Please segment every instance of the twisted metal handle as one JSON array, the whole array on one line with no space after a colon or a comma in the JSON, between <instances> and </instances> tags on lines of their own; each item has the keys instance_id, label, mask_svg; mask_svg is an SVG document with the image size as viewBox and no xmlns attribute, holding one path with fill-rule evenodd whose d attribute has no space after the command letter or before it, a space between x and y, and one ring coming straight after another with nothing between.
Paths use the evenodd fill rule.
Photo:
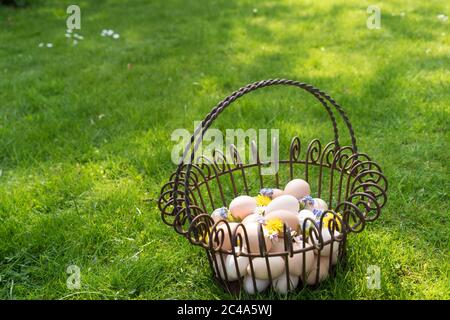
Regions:
<instances>
[{"instance_id":1,"label":"twisted metal handle","mask_svg":"<svg viewBox=\"0 0 450 320\"><path fill-rule=\"evenodd\" d=\"M173 197L175 204L177 204L178 187L179 177L190 149L192 148L189 161L186 165L184 188L185 186L185 194L189 193L189 185L188 183L191 171L192 164L195 158L195 154L203 138L204 134L221 112L233 102L244 95L260 88L276 85L288 85L297 87L306 91L313 95L323 106L327 112L333 125L334 139L336 150L339 149L339 137L336 119L332 110L328 104L329 103L337 110L347 127L351 140L351 147L354 153L357 153L356 139L354 133L351 123L341 106L336 103L329 95L314 86L298 81L283 79L272 79L255 82L247 85L234 92L216 105L196 129L185 149L177 169L174 182ZM189 209L190 202L189 197L185 197L185 201L189 219L191 220ZM175 205L173 214L178 215L178 205ZM195 141L194 147L191 147Z\"/></svg>"}]
</instances>

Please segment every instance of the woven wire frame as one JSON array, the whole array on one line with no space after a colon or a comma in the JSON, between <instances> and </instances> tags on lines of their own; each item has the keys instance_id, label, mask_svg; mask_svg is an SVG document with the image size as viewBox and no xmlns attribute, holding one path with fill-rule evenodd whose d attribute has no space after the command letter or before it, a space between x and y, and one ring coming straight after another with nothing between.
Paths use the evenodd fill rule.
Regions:
<instances>
[{"instance_id":1,"label":"woven wire frame","mask_svg":"<svg viewBox=\"0 0 450 320\"><path fill-rule=\"evenodd\" d=\"M344 261L348 233L362 231L366 223L377 219L386 203L388 183L379 165L372 161L368 155L357 151L356 140L352 126L345 112L329 95L311 85L291 80L276 79L256 82L239 89L223 100L207 115L191 137L177 169L162 188L158 203L163 221L192 243L205 249L215 279L229 292L237 292L244 287L250 293L261 292L262 287L273 285L278 281L285 281L284 291L291 291L300 286L309 285L316 286L330 274L334 274L337 265ZM275 85L285 85L297 87L313 95L328 113L333 128L334 140L324 145L317 139L310 141L303 154L301 140L297 137L292 138L287 159L278 161L279 170L275 174L273 182L267 185L262 174L262 168L273 163L261 161L257 144L252 142L255 161L243 165L238 150L232 145L227 155L217 150L211 159L196 156L196 152L205 132L224 109L237 99L254 90ZM293 178L301 178L315 185L315 196L326 200L328 208L317 222L307 218L299 228L295 242L289 226L285 225L279 237L284 247L284 251L270 252L261 225L257 232L257 247L252 248L248 229L241 223L231 223L226 220L213 221L210 214L215 209L228 206L229 202L238 195L256 195L264 187L280 187ZM351 139L351 146L340 146L335 112L343 119ZM265 269L264 286L255 276L255 261ZM284 265L282 274L271 269L273 259ZM315 258L312 266L307 271L306 262L313 252ZM245 271L240 270L241 260L249 265ZM327 224L322 221L327 214L333 217ZM330 236L324 240L323 233L325 227ZM295 271L297 281L290 273ZM283 177L280 172L286 173Z\"/></svg>"}]
</instances>

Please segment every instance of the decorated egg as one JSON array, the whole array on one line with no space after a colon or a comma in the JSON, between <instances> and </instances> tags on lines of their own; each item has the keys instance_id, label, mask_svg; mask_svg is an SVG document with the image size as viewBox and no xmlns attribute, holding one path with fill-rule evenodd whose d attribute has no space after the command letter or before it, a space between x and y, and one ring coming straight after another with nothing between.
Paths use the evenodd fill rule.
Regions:
<instances>
[{"instance_id":1,"label":"decorated egg","mask_svg":"<svg viewBox=\"0 0 450 320\"><path fill-rule=\"evenodd\" d=\"M264 231L260 233L260 228L261 224L257 222L251 222L244 225L247 234L248 240L248 245L246 242L245 234L241 226L238 230L238 233L241 235L244 247L249 253L260 253L259 242L259 237L264 243L268 252L272 245L271 240L267 237L264 236Z\"/></svg>"},{"instance_id":2,"label":"decorated egg","mask_svg":"<svg viewBox=\"0 0 450 320\"><path fill-rule=\"evenodd\" d=\"M232 200L229 207L231 214L234 218L243 219L247 216L251 214L255 209L257 204L255 198L248 196L244 195L246 196L239 196Z\"/></svg>"},{"instance_id":3,"label":"decorated egg","mask_svg":"<svg viewBox=\"0 0 450 320\"><path fill-rule=\"evenodd\" d=\"M299 200L305 197L306 196L310 195L310 187L308 183L305 180L301 179L294 179L287 183L287 184L284 189L284 194L292 195L293 196L297 199Z\"/></svg>"},{"instance_id":4,"label":"decorated egg","mask_svg":"<svg viewBox=\"0 0 450 320\"><path fill-rule=\"evenodd\" d=\"M252 294L258 293L263 291L269 286L270 282L269 280L253 279L252 276L248 275L244 277L243 284L244 289L247 293Z\"/></svg>"},{"instance_id":5,"label":"decorated egg","mask_svg":"<svg viewBox=\"0 0 450 320\"><path fill-rule=\"evenodd\" d=\"M232 238L235 230L238 225L238 223L234 222L224 222L217 226L217 228L212 237L213 247L216 249L231 250L231 236ZM229 227L228 229L227 225L228 223Z\"/></svg>"},{"instance_id":6,"label":"decorated egg","mask_svg":"<svg viewBox=\"0 0 450 320\"><path fill-rule=\"evenodd\" d=\"M227 274L228 280L228 281L232 281L237 280L239 279L237 270L238 271L239 269L239 274L241 278L247 274L247 269L249 262L249 258L244 256L240 256L234 257L234 255L230 254L226 257L225 264L225 270ZM236 252L239 252L239 248L235 247ZM222 279L226 280L224 276Z\"/></svg>"},{"instance_id":7,"label":"decorated egg","mask_svg":"<svg viewBox=\"0 0 450 320\"><path fill-rule=\"evenodd\" d=\"M320 258L319 267L319 275L318 282L320 282L324 280L328 277L329 269L329 261L328 257L322 257ZM311 270L307 276L306 282L310 285L315 285L316 283L317 269L317 262L318 256L314 254L314 259L313 266Z\"/></svg>"},{"instance_id":8,"label":"decorated egg","mask_svg":"<svg viewBox=\"0 0 450 320\"><path fill-rule=\"evenodd\" d=\"M311 245L305 242L305 248L311 248L311 250L307 250L304 254L303 252L295 253L292 257L288 256L289 267L289 271L291 275L299 276L303 274L303 268L305 268L305 274L308 274L311 270L313 266L314 258L314 252ZM293 249L294 251L303 249L303 243L293 243Z\"/></svg>"},{"instance_id":9,"label":"decorated egg","mask_svg":"<svg viewBox=\"0 0 450 320\"><path fill-rule=\"evenodd\" d=\"M265 215L266 225L271 220L275 219L279 219L294 231L297 231L299 226L299 222L296 214L286 210L275 210ZM283 237L283 228L281 228L279 235Z\"/></svg>"},{"instance_id":10,"label":"decorated egg","mask_svg":"<svg viewBox=\"0 0 450 320\"><path fill-rule=\"evenodd\" d=\"M269 279L269 270L268 270L266 258L261 257L257 257L252 259L253 268L254 274L257 279ZM270 272L273 280L283 273L285 269L285 263L282 257L275 256L273 257L268 257L267 259L269 264ZM251 265L249 264L246 271L250 274L252 274Z\"/></svg>"},{"instance_id":11,"label":"decorated egg","mask_svg":"<svg viewBox=\"0 0 450 320\"><path fill-rule=\"evenodd\" d=\"M304 209L299 212L297 216L301 230L302 228L302 231L305 226L307 229L314 223L310 221L304 225L305 220L308 218L312 220L313 221L315 221L316 217L313 213L312 211Z\"/></svg>"},{"instance_id":12,"label":"decorated egg","mask_svg":"<svg viewBox=\"0 0 450 320\"><path fill-rule=\"evenodd\" d=\"M272 281L272 285L275 291L280 292L278 293L285 294L289 292L287 291L293 291L297 286L299 281L299 277L291 274L287 277L285 273L284 273ZM288 277L289 279L289 290L288 289Z\"/></svg>"},{"instance_id":13,"label":"decorated egg","mask_svg":"<svg viewBox=\"0 0 450 320\"><path fill-rule=\"evenodd\" d=\"M267 206L265 210L266 215L267 214L271 212L276 210L280 210L280 209L289 211L293 213L298 213L299 209L299 204L298 200L294 197L290 195L281 195L275 199L270 202Z\"/></svg>"}]
</instances>

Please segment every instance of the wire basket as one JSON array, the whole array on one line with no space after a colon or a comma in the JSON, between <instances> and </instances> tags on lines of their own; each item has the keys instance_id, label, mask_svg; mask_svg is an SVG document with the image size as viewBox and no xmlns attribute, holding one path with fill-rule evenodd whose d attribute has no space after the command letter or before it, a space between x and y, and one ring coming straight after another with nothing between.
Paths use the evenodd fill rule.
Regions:
<instances>
[{"instance_id":1,"label":"wire basket","mask_svg":"<svg viewBox=\"0 0 450 320\"><path fill-rule=\"evenodd\" d=\"M285 293L307 285L316 286L322 281L335 274L336 266L345 262L347 236L352 232L362 232L366 222L377 220L387 200L387 181L380 167L366 154L358 152L353 128L343 109L326 93L310 85L292 80L276 79L256 82L239 89L223 100L210 112L195 131L186 147L178 168L162 188L158 203L163 221L192 243L205 249L213 275L226 291L235 293L243 289L250 294L261 292L270 287L281 293ZM292 138L288 159L278 161L279 169L274 175L270 187L279 188L289 180L300 178L315 186L315 195L326 200L329 209L322 213L319 221L307 217L295 231L286 223L278 236L277 250L271 250L275 244L267 240L261 223L245 224L211 217L211 212L221 207L226 207L233 198L240 195L254 195L267 186L266 177L261 174L262 168L272 163L260 159L258 147L254 141L250 144L256 160L244 165L235 146L231 145L229 157L218 150L214 152L212 159L196 157L196 153L206 131L223 110L240 97L254 90L275 85L295 86L312 95L327 112L333 127L334 139L323 146L318 139L310 141L303 155L300 138ZM351 146L340 146L336 116L342 117L351 139Z\"/></svg>"}]
</instances>

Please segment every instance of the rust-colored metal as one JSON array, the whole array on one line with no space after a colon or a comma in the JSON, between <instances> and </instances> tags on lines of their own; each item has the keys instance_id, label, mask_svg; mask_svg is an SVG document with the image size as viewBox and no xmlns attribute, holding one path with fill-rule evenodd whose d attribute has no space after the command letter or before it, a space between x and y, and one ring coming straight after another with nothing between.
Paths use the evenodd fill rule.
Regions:
<instances>
[{"instance_id":1,"label":"rust-colored metal","mask_svg":"<svg viewBox=\"0 0 450 320\"><path fill-rule=\"evenodd\" d=\"M194 244L205 249L214 277L228 292L236 292L243 288L243 277L238 267L237 257L248 257L251 281L254 292L258 291L255 276L253 258L264 257L270 283L273 279L270 269L269 257L283 257L288 292L293 290L289 272L292 267L289 263L289 256L302 255L304 261L307 251L313 250L316 257L321 257L325 246L329 246L332 253L334 246L338 246L337 260L333 261L333 255L329 254L328 263L329 274L333 274L337 264L342 263L345 255L348 233L363 231L366 222L371 222L378 218L387 200L388 183L379 165L372 161L367 154L358 152L355 135L349 119L343 110L332 98L322 91L310 85L292 80L276 79L252 83L234 92L218 104L206 117L192 135L177 169L170 177L170 181L163 186L158 203L163 221ZM292 139L287 160L279 160L279 171L285 170L288 179L301 178L309 182L316 181L317 188L313 194L327 200L328 208L317 223L308 217L301 226L295 241L300 245L300 249L294 249L292 235L286 224L283 229L284 252L271 252L267 250L261 224L259 230L259 252L251 252L246 227L240 223L233 232L227 220L214 222L210 215L214 209L227 205L237 195L257 195L260 189L254 190L251 186L265 187L260 168L271 163L261 161L256 143L252 142L256 158L255 163L243 164L236 147L231 146L228 156L219 151L214 152L213 159L207 159L202 156L196 158L196 152L205 132L224 109L237 99L254 90L272 85L287 85L299 88L313 95L325 109L329 116L333 128L334 140L323 146L318 139L311 140L302 158L301 140L296 136ZM343 119L351 139L351 146L340 146L339 141L339 133L334 112ZM303 286L309 283L314 286L318 285L321 265L319 258L314 266L316 276L314 281L309 281L304 262L298 286ZM226 257L233 258L238 280L232 281L225 265ZM286 183L277 172L273 185L268 187L278 187ZM331 238L325 242L322 236L323 228L327 228ZM327 213L333 217L325 227L322 220ZM224 243L231 243L231 249L223 249ZM256 169L256 177L249 174Z\"/></svg>"}]
</instances>

